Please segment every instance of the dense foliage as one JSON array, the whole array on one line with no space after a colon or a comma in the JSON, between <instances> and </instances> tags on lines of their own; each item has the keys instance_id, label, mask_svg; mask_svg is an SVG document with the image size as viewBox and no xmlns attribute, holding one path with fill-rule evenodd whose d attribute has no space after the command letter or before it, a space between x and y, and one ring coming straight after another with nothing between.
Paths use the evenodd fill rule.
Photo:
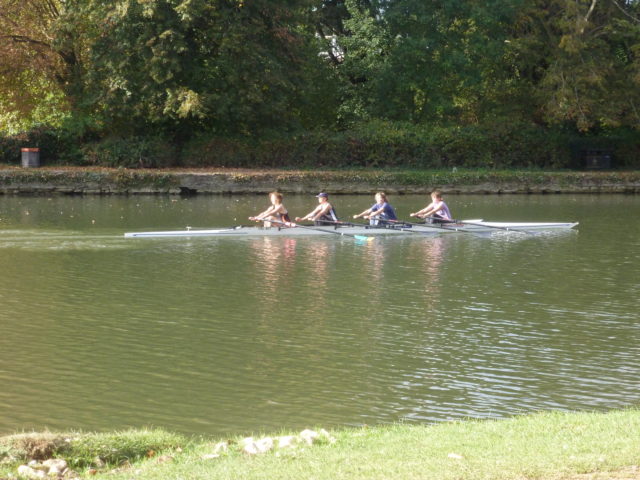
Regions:
<instances>
[{"instance_id":1,"label":"dense foliage","mask_svg":"<svg viewBox=\"0 0 640 480\"><path fill-rule=\"evenodd\" d=\"M637 166L637 146L640 141L640 4L638 0L444 0L433 2L419 0L0 0L0 135L0 161L17 162L16 145L41 146L48 159L68 163L132 166L211 165L279 166L286 165L532 166L571 167L580 145L615 150L618 166Z\"/></svg>"}]
</instances>

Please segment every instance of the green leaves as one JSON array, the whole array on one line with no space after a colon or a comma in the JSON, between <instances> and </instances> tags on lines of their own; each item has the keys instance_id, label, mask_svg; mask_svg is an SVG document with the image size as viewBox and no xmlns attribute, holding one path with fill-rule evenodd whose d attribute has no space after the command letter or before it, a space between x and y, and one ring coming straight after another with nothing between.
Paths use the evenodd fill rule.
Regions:
<instances>
[{"instance_id":1,"label":"green leaves","mask_svg":"<svg viewBox=\"0 0 640 480\"><path fill-rule=\"evenodd\" d=\"M431 127L487 125L497 121L527 122L588 132L620 127L640 127L640 3L597 0L491 0L481 1L371 0L0 0L0 131L17 131L38 123L65 125L79 135L103 136L153 133L184 140L197 133L234 137L262 138L321 128L340 129L372 121L404 122Z\"/></svg>"}]
</instances>

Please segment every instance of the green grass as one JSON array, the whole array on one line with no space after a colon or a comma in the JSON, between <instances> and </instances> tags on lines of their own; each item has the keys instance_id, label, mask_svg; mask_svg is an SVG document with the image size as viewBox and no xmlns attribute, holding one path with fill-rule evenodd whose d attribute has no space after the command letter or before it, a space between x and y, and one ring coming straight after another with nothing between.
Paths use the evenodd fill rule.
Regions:
<instances>
[{"instance_id":1,"label":"green grass","mask_svg":"<svg viewBox=\"0 0 640 480\"><path fill-rule=\"evenodd\" d=\"M150 452L163 451L183 445L187 442L183 436L158 430L135 430L107 433L84 433L78 432L56 433L52 432L38 433L23 433L0 438L0 479L3 474L8 475L13 467L33 459L42 461L51 458L64 458L72 469L80 468L84 469L99 464L120 465L126 462L135 462L147 457Z\"/></svg>"},{"instance_id":2,"label":"green grass","mask_svg":"<svg viewBox=\"0 0 640 480\"><path fill-rule=\"evenodd\" d=\"M599 413L543 413L502 420L468 421L425 426L411 425L398 425L342 430L331 432L336 441L285 449L276 449L260 455L249 455L242 453L236 438L227 451L216 458L204 458L213 452L216 440L184 438L157 431L86 435L83 441L60 453L70 464L85 467L76 470L84 477L89 477L88 467L96 456L108 456L110 451L118 451L91 478L158 480L173 479L344 479L348 480L381 479L432 479L471 480L528 478L533 479L557 479L583 473L614 472L640 464L640 409ZM14 476L18 463L16 458L0 468L0 478ZM11 437L0 438L0 459L3 445L7 446Z\"/></svg>"}]
</instances>

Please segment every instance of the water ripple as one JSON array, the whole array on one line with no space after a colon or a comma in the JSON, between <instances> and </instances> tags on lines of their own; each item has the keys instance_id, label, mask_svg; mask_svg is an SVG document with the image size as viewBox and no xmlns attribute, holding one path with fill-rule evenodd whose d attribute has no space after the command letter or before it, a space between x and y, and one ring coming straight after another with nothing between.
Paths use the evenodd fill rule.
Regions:
<instances>
[{"instance_id":1,"label":"water ripple","mask_svg":"<svg viewBox=\"0 0 640 480\"><path fill-rule=\"evenodd\" d=\"M0 433L32 428L111 430L131 426L153 425L186 432L222 435L269 429L411 421L434 422L470 417L493 418L544 409L610 409L638 403L640 337L637 262L639 255L636 228L611 238L600 233L610 228L589 216L588 200L572 199L570 209L547 198L535 196L510 200L508 216L520 205L519 215L565 215L583 220L580 231L549 235L452 235L382 239L362 245L340 238L193 239L132 242L121 239L121 232L155 225L225 223L230 219L204 216L213 210L224 216L239 204L251 207L251 200L222 197L171 202L162 199L106 200L95 202L100 215L75 203L55 200L56 211L74 211L74 224L65 228L43 216L34 224L38 202L11 203L15 226L0 231L0 327ZM473 196L467 200L471 218L476 204L500 214L500 207ZM639 214L637 200L615 197L622 208ZM366 207L357 199L343 199L359 211ZM104 228L88 227L91 217Z\"/></svg>"}]
</instances>

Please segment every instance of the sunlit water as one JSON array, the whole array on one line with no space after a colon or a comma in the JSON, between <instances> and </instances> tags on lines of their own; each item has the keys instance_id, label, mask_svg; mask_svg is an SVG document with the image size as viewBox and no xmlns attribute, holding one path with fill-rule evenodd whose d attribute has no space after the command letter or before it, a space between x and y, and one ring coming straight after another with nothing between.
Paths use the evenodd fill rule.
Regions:
<instances>
[{"instance_id":1,"label":"sunlit water","mask_svg":"<svg viewBox=\"0 0 640 480\"><path fill-rule=\"evenodd\" d=\"M154 425L179 432L217 435L302 427L374 424L399 421L432 422L468 417L501 417L538 410L602 410L640 404L640 196L556 196L451 196L447 199L456 218L482 218L499 221L581 221L577 230L533 235L498 232L492 235L461 234L380 238L365 245L343 237L123 239L124 231L217 227L248 223L246 216L266 208L266 196L152 197L0 197L0 434L26 429L105 430ZM374 202L368 197L335 197L339 214L358 213ZM399 196L391 199L403 219L427 202L423 196ZM316 204L313 196L288 197L285 203L294 215L306 213Z\"/></svg>"}]
</instances>

